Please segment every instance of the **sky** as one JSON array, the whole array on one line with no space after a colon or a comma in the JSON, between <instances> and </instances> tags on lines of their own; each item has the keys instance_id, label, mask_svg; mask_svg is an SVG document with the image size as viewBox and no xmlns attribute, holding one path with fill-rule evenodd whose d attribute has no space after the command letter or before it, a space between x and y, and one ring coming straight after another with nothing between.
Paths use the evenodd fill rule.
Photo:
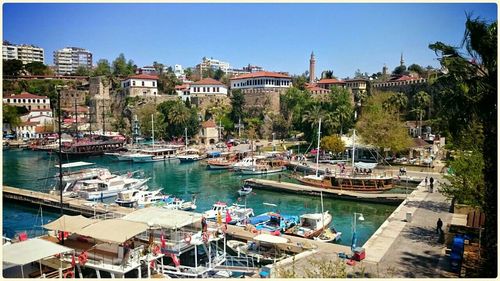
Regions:
<instances>
[{"instance_id":1,"label":"sky","mask_svg":"<svg viewBox=\"0 0 500 281\"><path fill-rule=\"evenodd\" d=\"M427 46L437 41L459 46L464 33L467 12L491 22L497 20L497 5L492 3L480 4L476 3L442 4L423 3L405 4L348 3L310 4L177 4L170 3L128 4L71 4L5 3L3 7L3 39L15 44L33 44L45 49L45 64L53 65L53 51L69 46L86 48L93 53L94 64L103 58L111 62L121 53L140 67L152 64L154 60L167 65L180 64L184 67L195 66L206 56L228 62L235 68L241 68L249 64L261 66L270 71L285 71L291 74L300 74L309 69L309 60L312 50L316 57L316 77L324 70L332 70L337 77L352 77L357 69L370 74L381 71L384 64L391 70L398 66L402 52L407 66L413 63L438 67L436 56Z\"/></svg>"}]
</instances>

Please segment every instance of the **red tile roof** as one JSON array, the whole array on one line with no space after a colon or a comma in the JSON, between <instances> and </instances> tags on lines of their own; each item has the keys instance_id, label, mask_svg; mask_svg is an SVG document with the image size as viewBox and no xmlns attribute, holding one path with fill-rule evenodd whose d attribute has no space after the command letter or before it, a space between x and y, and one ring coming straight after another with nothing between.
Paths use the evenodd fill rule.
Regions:
<instances>
[{"instance_id":1,"label":"red tile roof","mask_svg":"<svg viewBox=\"0 0 500 281\"><path fill-rule=\"evenodd\" d=\"M8 98L23 98L40 99L46 99L49 97L45 96L41 96L35 95L27 92L23 92L20 94L16 95L12 95L9 97L5 97Z\"/></svg>"},{"instance_id":2,"label":"red tile roof","mask_svg":"<svg viewBox=\"0 0 500 281\"><path fill-rule=\"evenodd\" d=\"M35 126L39 124L39 122L31 122L27 121L29 122L23 122L22 121L21 126Z\"/></svg>"},{"instance_id":3,"label":"red tile roof","mask_svg":"<svg viewBox=\"0 0 500 281\"><path fill-rule=\"evenodd\" d=\"M260 72L256 72L252 73L244 74L231 78L230 80L244 79L251 78L265 77L280 78L291 78L290 76L283 74L275 72L262 71Z\"/></svg>"},{"instance_id":4,"label":"red tile roof","mask_svg":"<svg viewBox=\"0 0 500 281\"><path fill-rule=\"evenodd\" d=\"M151 80L157 80L158 78L158 76L145 74L141 74L137 75L132 75L125 79L124 80L134 79Z\"/></svg>"},{"instance_id":5,"label":"red tile roof","mask_svg":"<svg viewBox=\"0 0 500 281\"><path fill-rule=\"evenodd\" d=\"M201 80L200 80L191 84L192 85L219 85L224 86L224 84L214 79L210 78L206 78Z\"/></svg>"},{"instance_id":6,"label":"red tile roof","mask_svg":"<svg viewBox=\"0 0 500 281\"><path fill-rule=\"evenodd\" d=\"M51 109L31 109L32 112L51 112Z\"/></svg>"},{"instance_id":7,"label":"red tile roof","mask_svg":"<svg viewBox=\"0 0 500 281\"><path fill-rule=\"evenodd\" d=\"M418 80L420 79L404 75L399 77L394 77L389 80L389 82L405 81Z\"/></svg>"},{"instance_id":8,"label":"red tile roof","mask_svg":"<svg viewBox=\"0 0 500 281\"><path fill-rule=\"evenodd\" d=\"M210 119L202 123L202 127L205 128L215 128L216 126L216 124L214 120L212 119Z\"/></svg>"},{"instance_id":9,"label":"red tile roof","mask_svg":"<svg viewBox=\"0 0 500 281\"><path fill-rule=\"evenodd\" d=\"M322 79L318 81L317 84L346 84L344 83L346 82L335 79Z\"/></svg>"}]
</instances>

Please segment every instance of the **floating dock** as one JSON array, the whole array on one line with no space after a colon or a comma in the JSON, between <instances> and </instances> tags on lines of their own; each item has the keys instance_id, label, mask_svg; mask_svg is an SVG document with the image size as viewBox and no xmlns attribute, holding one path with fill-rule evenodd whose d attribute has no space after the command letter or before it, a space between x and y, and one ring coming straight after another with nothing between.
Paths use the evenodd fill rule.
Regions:
<instances>
[{"instance_id":1,"label":"floating dock","mask_svg":"<svg viewBox=\"0 0 500 281\"><path fill-rule=\"evenodd\" d=\"M398 205L407 198L408 194L390 193L371 193L357 192L333 189L328 189L309 186L285 182L281 182L269 180L251 178L246 180L244 183L256 189L262 189L274 191L283 191L285 192L302 194L314 196L320 196L321 192L326 197L348 200L361 201L375 203Z\"/></svg>"},{"instance_id":2,"label":"floating dock","mask_svg":"<svg viewBox=\"0 0 500 281\"><path fill-rule=\"evenodd\" d=\"M60 195L56 195L30 190L12 187L3 185L3 199L11 201L16 201L22 204L27 204L46 207L55 210L60 210L61 205L60 202ZM80 214L89 217L100 214L113 213L121 215L125 215L133 211L134 209L100 203L96 203L82 199L63 197L63 212L69 214Z\"/></svg>"}]
</instances>

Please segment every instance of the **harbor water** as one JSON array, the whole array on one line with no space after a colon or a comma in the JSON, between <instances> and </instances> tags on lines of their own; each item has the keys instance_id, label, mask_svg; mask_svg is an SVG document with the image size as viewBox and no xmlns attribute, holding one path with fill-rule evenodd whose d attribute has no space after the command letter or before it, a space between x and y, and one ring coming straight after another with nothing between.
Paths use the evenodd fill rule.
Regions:
<instances>
[{"instance_id":1,"label":"harbor water","mask_svg":"<svg viewBox=\"0 0 500 281\"><path fill-rule=\"evenodd\" d=\"M186 164L181 164L176 160L147 163L115 162L105 156L96 156L83 158L77 160L94 163L100 167L107 167L112 172L123 174L134 171L137 176L152 178L148 184L150 190L162 189L164 194L171 194L189 200L196 197L197 213L210 209L215 202L223 201L229 204L238 203L253 208L256 215L270 210L284 214L297 215L314 212L321 212L321 201L319 197L315 197L260 190L255 190L245 198L239 196L237 192L244 180L253 177L222 170L208 170L204 161ZM9 186L47 192L54 187L56 183L55 176L57 172L57 155L39 151L13 149L3 151L3 184ZM393 211L396 206L324 198L324 211L328 210L333 216L333 228L343 233L340 244L347 245L351 244L353 216L354 212L363 213L364 221L356 221L356 232L359 245L363 245ZM40 225L47 222L59 217L59 213L51 212L34 207L21 206L13 203L5 203L3 207L3 234L8 237L13 237L16 232L34 229L40 229ZM278 180L278 175L258 176L257 177L274 180ZM107 202L112 203L114 199L108 199ZM66 159L62 162L70 162Z\"/></svg>"}]
</instances>

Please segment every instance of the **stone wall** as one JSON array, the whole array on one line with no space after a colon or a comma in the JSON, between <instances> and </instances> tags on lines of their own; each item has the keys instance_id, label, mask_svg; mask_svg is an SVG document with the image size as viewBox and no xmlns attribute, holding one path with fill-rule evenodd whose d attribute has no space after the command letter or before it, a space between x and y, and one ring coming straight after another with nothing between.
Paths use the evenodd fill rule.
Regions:
<instances>
[{"instance_id":1,"label":"stone wall","mask_svg":"<svg viewBox=\"0 0 500 281\"><path fill-rule=\"evenodd\" d=\"M251 111L257 110L267 112L271 111L272 112L279 112L280 108L280 94L284 93L285 89L245 89L241 91L243 92L245 99L245 109Z\"/></svg>"},{"instance_id":2,"label":"stone wall","mask_svg":"<svg viewBox=\"0 0 500 281\"><path fill-rule=\"evenodd\" d=\"M212 107L219 107L230 108L231 104L231 101L229 97L225 95L192 95L190 99L191 105L197 107L201 115L204 116L207 109L211 108Z\"/></svg>"},{"instance_id":3,"label":"stone wall","mask_svg":"<svg viewBox=\"0 0 500 281\"><path fill-rule=\"evenodd\" d=\"M89 91L85 90L65 89L61 91L61 107L64 108L74 107L75 103L75 101L78 106L86 106L85 102L87 94L88 95L89 95Z\"/></svg>"}]
</instances>

